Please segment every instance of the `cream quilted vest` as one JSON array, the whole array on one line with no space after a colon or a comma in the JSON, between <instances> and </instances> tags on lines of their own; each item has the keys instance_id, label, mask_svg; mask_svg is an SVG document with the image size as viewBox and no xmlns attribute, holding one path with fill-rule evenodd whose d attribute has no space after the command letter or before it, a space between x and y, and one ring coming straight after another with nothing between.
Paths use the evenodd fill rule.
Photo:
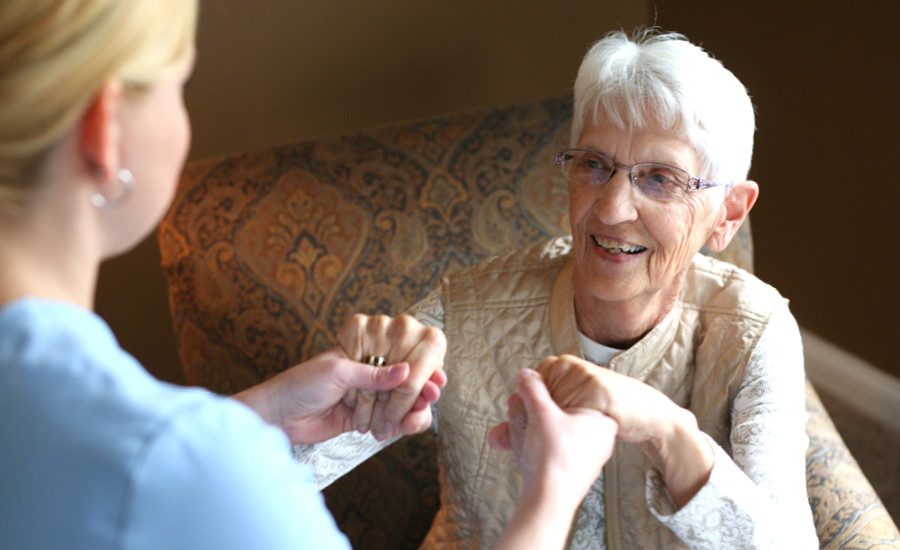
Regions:
<instances>
[{"instance_id":1,"label":"cream quilted vest","mask_svg":"<svg viewBox=\"0 0 900 550\"><path fill-rule=\"evenodd\" d=\"M511 454L494 451L487 443L487 430L505 420L506 400L515 390L516 374L521 367L536 367L545 356L567 354L582 356L577 336L572 287L571 239L564 236L519 252L479 263L444 280L442 291L449 348L445 363L450 379L438 403L441 493L442 506L422 549L490 549L495 545L516 506L522 483L520 469ZM742 381L749 357L773 310L784 301L776 290L734 266L698 255L689 269L680 299L671 313L642 340L610 362L608 368L646 382L695 414L701 428L730 453L730 407ZM619 443L604 470L607 548L611 550L638 548L686 548L675 535L652 515L645 500L646 472L652 467L641 451L631 445Z\"/></svg>"}]
</instances>

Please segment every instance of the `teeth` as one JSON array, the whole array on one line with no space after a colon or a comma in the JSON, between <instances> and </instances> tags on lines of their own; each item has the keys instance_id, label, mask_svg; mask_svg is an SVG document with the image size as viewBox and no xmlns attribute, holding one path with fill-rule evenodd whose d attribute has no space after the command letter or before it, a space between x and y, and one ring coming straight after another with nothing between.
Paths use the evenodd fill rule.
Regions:
<instances>
[{"instance_id":1,"label":"teeth","mask_svg":"<svg viewBox=\"0 0 900 550\"><path fill-rule=\"evenodd\" d=\"M630 245L611 240L609 239L594 237L593 238L596 244L602 247L606 250L614 254L624 253L629 254L635 254L647 249L645 247L637 245Z\"/></svg>"}]
</instances>

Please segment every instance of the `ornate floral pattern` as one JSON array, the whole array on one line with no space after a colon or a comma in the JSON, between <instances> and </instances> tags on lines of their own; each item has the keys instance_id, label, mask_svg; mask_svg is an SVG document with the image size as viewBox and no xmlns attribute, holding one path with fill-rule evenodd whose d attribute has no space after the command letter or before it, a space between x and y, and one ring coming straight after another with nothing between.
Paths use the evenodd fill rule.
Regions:
<instances>
[{"instance_id":1,"label":"ornate floral pattern","mask_svg":"<svg viewBox=\"0 0 900 550\"><path fill-rule=\"evenodd\" d=\"M821 548L835 548L859 550L866 549L900 548L900 535L896 526L845 445L811 385L807 381L807 406L810 416L807 430L810 435L810 444L807 454L807 487Z\"/></svg>"},{"instance_id":2,"label":"ornate floral pattern","mask_svg":"<svg viewBox=\"0 0 900 550\"><path fill-rule=\"evenodd\" d=\"M223 393L239 391L332 346L337 331L353 312L397 314L425 296L445 273L568 231L567 192L554 160L555 152L566 148L571 112L570 98L556 98L509 107L467 112L192 163L185 169L175 201L160 228L160 242L180 356L189 382ZM432 436L421 435L391 446L326 489L326 500L356 548L417 548L438 506L437 469ZM900 546L896 530L835 432L820 405L811 404L810 496L821 541L853 548L872 548L877 540ZM752 271L752 244L748 223L720 257Z\"/></svg>"}]
</instances>

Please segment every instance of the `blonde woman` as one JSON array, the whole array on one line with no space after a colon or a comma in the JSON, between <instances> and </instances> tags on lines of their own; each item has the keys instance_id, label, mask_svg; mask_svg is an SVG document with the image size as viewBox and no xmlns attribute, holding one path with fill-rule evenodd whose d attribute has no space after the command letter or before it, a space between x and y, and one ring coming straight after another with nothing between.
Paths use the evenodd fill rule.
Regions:
<instances>
[{"instance_id":1,"label":"blonde woman","mask_svg":"<svg viewBox=\"0 0 900 550\"><path fill-rule=\"evenodd\" d=\"M351 352L340 346L230 399L159 383L119 346L106 324L91 311L100 261L129 249L150 232L168 205L189 146L190 130L180 91L193 66L196 0L5 0L0 6L0 496L0 548L347 548L347 544L312 488L308 471L290 458L290 443L318 442L352 429L366 398L414 382L419 391L393 402L394 432L413 433L430 425L430 407L445 380L439 368L446 344L441 333L404 316L398 319L355 317L344 335L366 344ZM610 452L616 423L596 411L562 411L555 405L537 375L522 374L519 387L531 420L521 458L527 481L522 503L501 548L561 547L577 505ZM375 348L387 342L399 362L387 369L358 363L366 345ZM510 432L504 426L495 430L495 445L508 449ZM412 365L429 373L427 382L410 375Z\"/></svg>"}]
</instances>

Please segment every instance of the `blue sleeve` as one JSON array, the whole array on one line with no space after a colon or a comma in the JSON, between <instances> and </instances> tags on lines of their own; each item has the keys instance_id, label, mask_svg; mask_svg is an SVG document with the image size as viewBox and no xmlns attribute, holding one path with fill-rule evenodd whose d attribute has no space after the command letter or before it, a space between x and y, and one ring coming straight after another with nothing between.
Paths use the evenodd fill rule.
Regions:
<instances>
[{"instance_id":1,"label":"blue sleeve","mask_svg":"<svg viewBox=\"0 0 900 550\"><path fill-rule=\"evenodd\" d=\"M254 412L229 399L212 399L194 404L161 422L132 466L133 488L124 508L122 549L196 549L201 548L234 549L350 549L349 545L325 507L323 497L312 489L310 470L291 459L287 438L281 431L264 423Z\"/></svg>"}]
</instances>

